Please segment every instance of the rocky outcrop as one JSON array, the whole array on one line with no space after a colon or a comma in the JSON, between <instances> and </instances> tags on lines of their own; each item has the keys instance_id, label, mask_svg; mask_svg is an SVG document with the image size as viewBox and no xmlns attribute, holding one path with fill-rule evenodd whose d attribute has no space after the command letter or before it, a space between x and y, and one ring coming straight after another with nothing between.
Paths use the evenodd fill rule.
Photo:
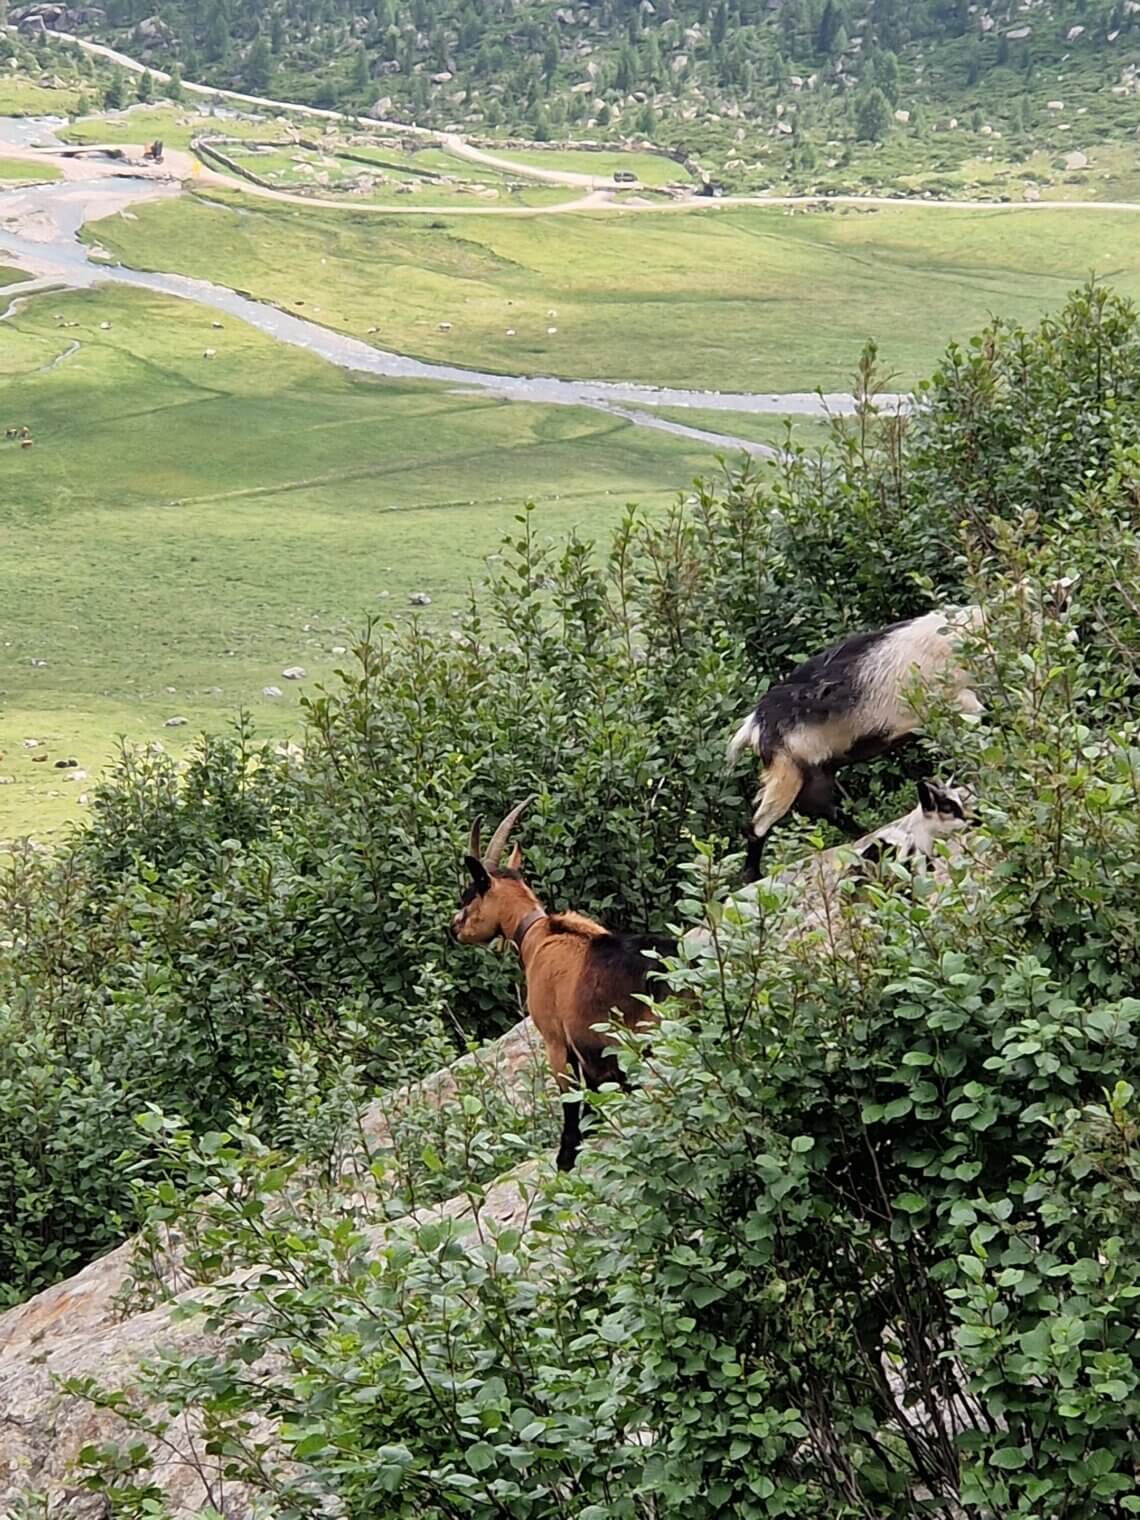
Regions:
<instances>
[{"instance_id":1,"label":"rocky outcrop","mask_svg":"<svg viewBox=\"0 0 1140 1520\"><path fill-rule=\"evenodd\" d=\"M128 1241L73 1276L0 1316L0 1515L9 1515L20 1498L43 1492L53 1520L103 1520L103 1500L76 1487L72 1467L84 1444L123 1439L124 1429L116 1417L58 1389L59 1379L95 1377L103 1388L132 1388L138 1363L169 1347L183 1355L210 1350L214 1343L199 1321L175 1315L205 1291L188 1280L174 1243L159 1266L170 1300L143 1312L123 1314L119 1308L131 1275L133 1243ZM522 1020L505 1035L420 1082L374 1100L361 1116L361 1132L369 1148L383 1148L394 1111L412 1099L442 1108L456 1098L461 1072L478 1067L521 1107L534 1102L543 1090L540 1046L530 1021ZM223 1492L217 1465L197 1443L192 1419L172 1426L152 1478L164 1491L171 1514L187 1520L212 1503L230 1520L255 1520L251 1496L227 1480ZM795 907L784 932L808 954L817 933L834 944L840 886L850 864L846 853L834 850L812 855L778 876ZM526 1221L526 1183L540 1163L528 1162L486 1190L480 1213L505 1223ZM464 1217L471 1205L463 1195L422 1213L421 1217ZM369 1197L357 1191L351 1200L357 1210L377 1220L367 1231L377 1244L386 1232L378 1208L369 1215ZM691 936L697 954L708 932L694 931ZM753 888L738 894L745 915ZM345 1180L358 1174L349 1161ZM905 828L907 820L899 820L891 829Z\"/></svg>"},{"instance_id":2,"label":"rocky outcrop","mask_svg":"<svg viewBox=\"0 0 1140 1520\"><path fill-rule=\"evenodd\" d=\"M59 1379L96 1377L105 1388L131 1387L138 1362L168 1347L183 1355L209 1351L215 1343L197 1320L177 1319L175 1311L192 1303L203 1291L186 1283L174 1248L161 1266L172 1300L147 1311L124 1316L118 1308L129 1282L134 1244L130 1240L69 1278L0 1316L0 1515L9 1515L18 1499L34 1492L47 1493L53 1520L92 1520L105 1514L102 1499L76 1489L71 1469L83 1445L124 1437L119 1419L59 1390ZM441 1106L456 1096L458 1073L474 1065L485 1069L518 1094L520 1105L533 1100L538 1044L530 1021L522 1021L501 1038L414 1085L373 1101L362 1117L362 1130L370 1145L380 1147L386 1139L390 1112L411 1096ZM192 1423L169 1432L172 1447L154 1473L174 1515L188 1519L219 1499L220 1473L216 1462L199 1450ZM520 1181L530 1168L525 1167L488 1189L481 1212L508 1224L523 1211ZM224 1512L228 1520L253 1520L250 1497L227 1481ZM424 1211L424 1216L463 1217L471 1207L464 1197ZM380 1240L384 1226L376 1225L373 1237Z\"/></svg>"}]
</instances>

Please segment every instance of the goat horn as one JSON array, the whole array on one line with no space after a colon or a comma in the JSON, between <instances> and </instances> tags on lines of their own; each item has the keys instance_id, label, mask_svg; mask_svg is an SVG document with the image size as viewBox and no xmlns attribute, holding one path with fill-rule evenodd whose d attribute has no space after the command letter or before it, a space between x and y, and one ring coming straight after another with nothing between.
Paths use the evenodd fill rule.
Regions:
<instances>
[{"instance_id":1,"label":"goat horn","mask_svg":"<svg viewBox=\"0 0 1140 1520\"><path fill-rule=\"evenodd\" d=\"M534 800L533 796L529 796L510 811L498 826L488 845L483 860L484 865L489 871L497 867L509 836L518 819L527 806Z\"/></svg>"},{"instance_id":2,"label":"goat horn","mask_svg":"<svg viewBox=\"0 0 1140 1520\"><path fill-rule=\"evenodd\" d=\"M480 837L481 817L477 816L473 822L470 834L467 854L478 861L480 857Z\"/></svg>"}]
</instances>

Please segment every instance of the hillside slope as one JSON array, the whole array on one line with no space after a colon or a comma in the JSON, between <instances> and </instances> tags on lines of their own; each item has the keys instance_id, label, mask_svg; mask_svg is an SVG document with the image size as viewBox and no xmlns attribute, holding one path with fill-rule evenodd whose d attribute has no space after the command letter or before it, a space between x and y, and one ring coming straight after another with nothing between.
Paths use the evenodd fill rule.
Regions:
<instances>
[{"instance_id":1,"label":"hillside slope","mask_svg":"<svg viewBox=\"0 0 1140 1520\"><path fill-rule=\"evenodd\" d=\"M1037 5L900 4L898 0L626 0L594 6L503 0L376 0L367 10L344 0L249 0L238 8L223 0L197 5L175 0L151 16L147 0L112 0L106 9L33 5L11 9L25 30L46 21L116 42L161 67L177 62L186 77L282 98L497 134L514 131L536 139L638 137L699 158L734 188L893 180L919 170L948 176L972 161L1086 152L1090 144L1115 143L1132 149L1140 112L1136 68L1140 8L1131 0L1049 0ZM1135 169L1135 152L1115 171Z\"/></svg>"},{"instance_id":2,"label":"hillside slope","mask_svg":"<svg viewBox=\"0 0 1140 1520\"><path fill-rule=\"evenodd\" d=\"M92 1495L76 1486L76 1467L97 1465L79 1454L127 1437L127 1426L111 1406L100 1407L97 1398L121 1388L148 1420L162 1416L157 1403L136 1394L139 1365L168 1352L179 1358L207 1357L227 1340L202 1312L220 1290L250 1284L268 1270L263 1263L229 1263L231 1272L204 1276L184 1219L156 1240L138 1236L0 1316L0 1503L8 1515L33 1495L45 1495L56 1520L80 1520L91 1513ZM374 1186L377 1158L399 1150L401 1118L418 1107L443 1110L493 1090L498 1101L525 1111L535 1106L545 1078L541 1046L532 1022L524 1018L500 1038L416 1083L377 1099L360 1116L353 1155L343 1160L339 1188L329 1191L312 1175L282 1208L295 1217L300 1235L308 1217L339 1218L367 1257L376 1256L393 1233L390 1195ZM204 1443L200 1408L187 1419L164 1425L160 1437L141 1426L146 1446L158 1460L150 1475L162 1500L165 1520L201 1515L205 1504L223 1507L228 1520L251 1520L257 1511L254 1490L226 1479L227 1462ZM417 1209L404 1226L451 1220L465 1230L469 1249L476 1249L488 1227L526 1229L540 1203L549 1162L526 1160L493 1183L480 1185L470 1171L456 1197ZM839 911L847 852L833 849L809 856L779 876L795 912L783 921L783 941L834 934L825 927ZM251 1425L250 1439L265 1443L268 1469L281 1459L280 1433L261 1415ZM288 1346L276 1345L259 1371L272 1377L273 1362L288 1356ZM61 1399L58 1380L76 1380ZM539 1122L532 1132L540 1143L548 1137ZM899 829L901 818L881 831ZM308 1269L298 1256L297 1273Z\"/></svg>"}]
</instances>

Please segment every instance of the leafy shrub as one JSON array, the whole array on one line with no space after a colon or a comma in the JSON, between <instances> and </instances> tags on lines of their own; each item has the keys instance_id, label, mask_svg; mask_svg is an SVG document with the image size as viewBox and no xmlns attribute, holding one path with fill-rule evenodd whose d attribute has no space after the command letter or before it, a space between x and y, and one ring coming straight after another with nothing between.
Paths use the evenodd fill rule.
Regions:
<instances>
[{"instance_id":1,"label":"leafy shrub","mask_svg":"<svg viewBox=\"0 0 1140 1520\"><path fill-rule=\"evenodd\" d=\"M472 1221L430 1217L365 1231L319 1196L282 1203L283 1182L224 1135L193 1151L186 1201L246 1263L290 1261L213 1292L209 1322L228 1333L225 1353L154 1364L141 1389L163 1412L157 1419L112 1393L141 1433L160 1431L187 1402L202 1413L227 1476L251 1483L279 1515L422 1516L750 1516L1118 1518L1140 1510L1135 1453L1140 1414L1140 1141L1135 1109L1140 1043L1140 748L1138 727L1094 734L1075 712L1071 694L1094 688L1100 648L1068 638L1081 604L1027 641L1017 599L993 596L994 615L973 653L993 726L955 727L954 755L976 778L985 826L955 863L913 878L901 867L878 884L842 883L832 911L805 926L805 879L732 901L713 850L699 848L681 911L708 928L709 950L682 957L673 973L679 1001L648 1040L629 1037L623 1060L641 1079L631 1092L591 1098L600 1131L571 1181L546 1168L518 1181L526 1225L495 1223L475 1175L462 1181ZM1094 518L1063 545L1079 586L1099 584L1117 560ZM124 1463L124 1447L88 1453L87 1482L99 1489ZM275 1421L278 1447L250 1443L256 1413ZM1125 650L1140 653L1140 615L1113 630ZM145 1441L126 1471L143 1492L151 1458ZM1029 567L1011 548L1005 590ZM86 1383L72 1390L105 1403L109 1395ZM268 1355L278 1375L248 1376Z\"/></svg>"},{"instance_id":2,"label":"leafy shrub","mask_svg":"<svg viewBox=\"0 0 1140 1520\"><path fill-rule=\"evenodd\" d=\"M183 773L161 752L127 752L98 798L91 825L55 856L23 855L0 877L0 1022L14 1053L0 1085L0 1293L14 1299L71 1269L130 1229L133 1205L127 1170L142 1154L133 1116L149 1101L198 1132L227 1130L243 1114L270 1147L300 1137L288 1073L303 1069L317 1106L350 1068L364 1093L437 1065L443 1009L456 1046L502 1029L518 1010L512 962L453 949L443 939L458 889L462 848L473 813L498 816L523 793L537 792L525 840L528 875L550 906L576 905L632 929L659 929L674 919L691 840L738 837L755 777L725 773L723 739L768 681L844 632L911 614L964 592L968 568L990 586L1013 566L1040 576L1070 566L1069 538L1092 528L1117 546L1118 564L1088 555L1076 628L1095 700L1079 697L1085 723L1126 722L1135 695L1135 659L1126 640L1134 610L1135 415L1125 404L1136 368L1136 323L1127 305L1091 290L1032 335L994 325L965 367L951 356L915 423L878 412L875 351L865 353L855 385L861 406L828 452L696 491L659 516L627 515L604 553L578 541L545 546L526 510L497 570L449 638L415 626L366 629L338 685L308 702L303 762L259 745L245 723L229 738L205 739ZM868 826L896 806L908 766L932 764L921 756L865 770ZM1098 460L1102 473L1079 489L1077 457ZM790 851L806 831L790 824L782 846ZM1050 934L1064 934L1059 900Z\"/></svg>"}]
</instances>

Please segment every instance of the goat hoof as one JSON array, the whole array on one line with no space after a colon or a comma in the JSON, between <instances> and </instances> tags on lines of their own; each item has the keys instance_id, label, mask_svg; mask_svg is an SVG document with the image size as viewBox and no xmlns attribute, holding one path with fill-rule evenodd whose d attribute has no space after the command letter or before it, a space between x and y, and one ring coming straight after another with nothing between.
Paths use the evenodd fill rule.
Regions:
<instances>
[{"instance_id":1,"label":"goat hoof","mask_svg":"<svg viewBox=\"0 0 1140 1520\"><path fill-rule=\"evenodd\" d=\"M573 1154L568 1156L559 1151L556 1160L556 1166L558 1171L563 1172L568 1172L574 1169L576 1157Z\"/></svg>"}]
</instances>

